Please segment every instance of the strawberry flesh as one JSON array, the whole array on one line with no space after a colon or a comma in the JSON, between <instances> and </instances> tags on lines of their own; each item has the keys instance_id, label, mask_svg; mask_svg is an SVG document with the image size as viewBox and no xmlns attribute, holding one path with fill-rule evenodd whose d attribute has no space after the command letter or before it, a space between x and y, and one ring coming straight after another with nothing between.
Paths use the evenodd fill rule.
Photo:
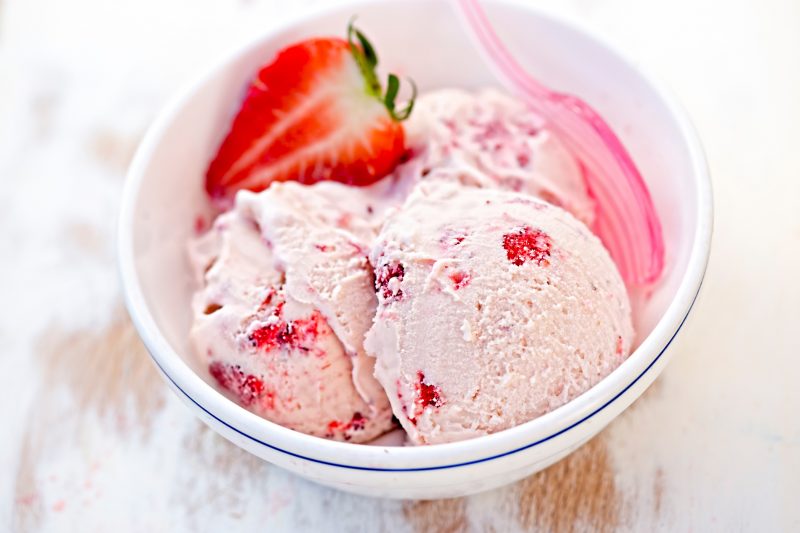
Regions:
<instances>
[{"instance_id":1,"label":"strawberry flesh","mask_svg":"<svg viewBox=\"0 0 800 533\"><path fill-rule=\"evenodd\" d=\"M380 99L371 93L354 54L360 50L341 38L320 38L305 41L281 50L272 63L263 67L249 87L243 103L207 172L205 189L213 199L224 204L229 202L238 189L263 190L276 181L295 180L307 185L327 179L358 186L369 185L391 172L405 154L404 130Z\"/></svg>"}]
</instances>

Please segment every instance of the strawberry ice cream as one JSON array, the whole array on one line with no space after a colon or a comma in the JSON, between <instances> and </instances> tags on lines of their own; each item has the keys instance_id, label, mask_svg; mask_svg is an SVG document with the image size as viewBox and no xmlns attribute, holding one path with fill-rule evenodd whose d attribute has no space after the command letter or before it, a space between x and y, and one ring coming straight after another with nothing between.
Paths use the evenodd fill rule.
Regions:
<instances>
[{"instance_id":1,"label":"strawberry ice cream","mask_svg":"<svg viewBox=\"0 0 800 533\"><path fill-rule=\"evenodd\" d=\"M594 221L594 209L577 162L522 103L496 91L467 92L447 89L421 96L407 127L408 155L387 178L359 188L325 180L309 186L292 181L272 183L262 192L239 191L234 209L220 216L213 229L194 244L194 260L202 287L195 299L194 346L208 362L212 378L243 406L272 421L308 434L365 443L391 429L393 413L414 443L448 442L493 432L530 420L572 399L602 379L626 357L632 341L629 304L623 284L605 249L584 225Z\"/></svg>"},{"instance_id":2,"label":"strawberry ice cream","mask_svg":"<svg viewBox=\"0 0 800 533\"><path fill-rule=\"evenodd\" d=\"M390 73L383 83L378 75L378 54L365 36L350 23L346 38L324 37L306 39L282 49L256 72L205 175L205 188L212 205L223 210L210 231L193 242L190 250L199 288L194 296L191 341L217 386L246 409L283 426L315 436L366 444L392 429L396 417L414 444L448 442L499 431L538 417L588 390L626 358L633 339L630 305L620 275L600 241L586 228L595 225L596 211L581 165L525 103L496 91L439 90L417 98L415 85L410 82L410 98L399 106L400 78Z\"/></svg>"},{"instance_id":3,"label":"strawberry ice cream","mask_svg":"<svg viewBox=\"0 0 800 533\"><path fill-rule=\"evenodd\" d=\"M473 93L456 89L443 89L418 97L414 113L406 123L407 144L412 155L410 161L398 167L395 174L400 181L415 183L425 178L434 169L446 167L458 170L447 175L464 184L487 188L495 188L531 194L565 209L590 227L595 219L594 203L590 197L579 164L566 148L545 126L543 119L521 101L493 89L486 89Z\"/></svg>"},{"instance_id":4,"label":"strawberry ice cream","mask_svg":"<svg viewBox=\"0 0 800 533\"><path fill-rule=\"evenodd\" d=\"M202 288L194 298L195 321L190 336L197 352L205 358L212 378L240 404L271 421L311 435L355 442L370 441L393 427L387 397L373 376L374 360L363 353L362 338L371 324L376 301L365 253L374 231L365 211L366 202L332 203L338 183L314 188L289 183L275 185L258 195L245 191L239 194L234 210L219 216L211 230L194 244L191 256Z\"/></svg>"},{"instance_id":5,"label":"strawberry ice cream","mask_svg":"<svg viewBox=\"0 0 800 533\"><path fill-rule=\"evenodd\" d=\"M627 357L633 338L630 304L621 277L602 244L582 223L562 209L524 194L463 186L453 170L438 169L433 179L421 182L400 209L389 216L371 249L370 260L375 270L378 305L374 323L365 340L366 350L377 358L375 375L386 391L395 414L413 442L420 444L456 441L506 429L538 417L580 395L606 376Z\"/></svg>"},{"instance_id":6,"label":"strawberry ice cream","mask_svg":"<svg viewBox=\"0 0 800 533\"><path fill-rule=\"evenodd\" d=\"M448 442L497 431L537 417L582 393L615 368L626 357L632 341L629 305L623 284L602 245L584 226L594 220L594 208L576 161L523 104L494 90L471 93L447 89L422 96L407 126L408 155L392 174L373 184L358 188L326 180L309 186L294 182L272 183L262 192L239 191L233 210L220 216L212 230L193 245L193 257L202 287L195 299L195 322L191 336L217 384L246 408L272 421L308 434L365 443L391 429L393 413L414 443ZM490 239L524 251L517 259L497 257L509 251L488 245Z\"/></svg>"}]
</instances>

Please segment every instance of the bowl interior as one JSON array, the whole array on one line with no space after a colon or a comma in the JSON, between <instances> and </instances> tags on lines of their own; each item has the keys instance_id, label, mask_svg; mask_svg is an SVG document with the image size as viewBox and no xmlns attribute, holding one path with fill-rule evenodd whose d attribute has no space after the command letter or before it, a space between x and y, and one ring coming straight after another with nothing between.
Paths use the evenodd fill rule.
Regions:
<instances>
[{"instance_id":1,"label":"bowl interior","mask_svg":"<svg viewBox=\"0 0 800 533\"><path fill-rule=\"evenodd\" d=\"M203 377L206 373L188 348L187 334L191 321L189 301L193 287L186 254L186 242L194 233L198 216L208 220L210 212L202 187L204 172L238 106L244 87L260 65L269 60L280 47L307 36L342 35L352 14L359 15L359 26L369 35L379 52L382 67L413 77L422 91L443 87L477 88L498 84L484 65L448 2L409 0L356 5L310 18L254 43L197 83L171 108L172 113L163 117L139 154L138 185L130 193L133 268L147 308L136 311L150 314L161 334L181 359ZM576 94L594 106L607 119L633 155L649 187L662 221L667 251L667 270L651 297L637 304L635 321L640 342L650 333L674 297L685 272L694 241L698 202L691 152L670 106L635 68L592 39L571 27L513 3L487 2L487 12L506 42L528 70L552 88Z\"/></svg>"}]
</instances>

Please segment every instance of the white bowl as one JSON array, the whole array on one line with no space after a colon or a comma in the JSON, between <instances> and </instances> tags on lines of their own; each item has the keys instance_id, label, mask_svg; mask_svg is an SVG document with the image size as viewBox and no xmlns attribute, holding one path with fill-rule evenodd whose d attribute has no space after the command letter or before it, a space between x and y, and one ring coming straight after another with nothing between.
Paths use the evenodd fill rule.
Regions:
<instances>
[{"instance_id":1,"label":"white bowl","mask_svg":"<svg viewBox=\"0 0 800 533\"><path fill-rule=\"evenodd\" d=\"M312 35L342 35L351 15L358 14L360 27L373 39L384 67L412 75L422 90L448 86L475 88L496 83L480 61L449 3L424 0L392 0L379 3L359 3L312 15L266 35L232 55L173 100L146 135L130 168L119 224L119 261L128 308L140 335L168 384L203 421L229 440L261 458L319 483L370 496L414 498L453 497L482 491L512 482L550 465L588 440L636 399L665 367L670 345L689 314L701 286L710 246L712 215L711 189L701 146L682 109L667 92L609 46L572 25L517 2L486 0L486 10L507 43L532 73L552 87L578 94L596 107L613 126L634 156L649 186L664 227L668 264L663 280L636 315L640 344L630 358L597 386L557 410L515 428L463 442L419 447L368 446L330 441L292 431L258 417L224 397L201 376L207 376L188 348L191 282L185 250L197 216L208 213L202 184L204 171L228 125L248 79L282 46Z\"/></svg>"}]
</instances>

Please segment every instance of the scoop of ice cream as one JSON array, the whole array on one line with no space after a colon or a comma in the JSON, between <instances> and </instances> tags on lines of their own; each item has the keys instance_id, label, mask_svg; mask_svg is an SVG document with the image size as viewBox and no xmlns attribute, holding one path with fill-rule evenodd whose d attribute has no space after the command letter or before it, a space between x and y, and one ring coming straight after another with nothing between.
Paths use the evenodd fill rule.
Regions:
<instances>
[{"instance_id":1,"label":"scoop of ice cream","mask_svg":"<svg viewBox=\"0 0 800 533\"><path fill-rule=\"evenodd\" d=\"M274 262L285 275L284 289L291 298L319 310L352 359L354 385L363 398L372 404L387 408L386 395L373 376L374 359L367 356L363 349L363 339L371 325L377 303L372 286L372 270L367 258L369 246L379 227L380 200L368 189L355 188L331 182L308 186L288 182L275 184L259 195L244 190L237 199L239 209L257 223L263 236L271 246Z\"/></svg>"},{"instance_id":2,"label":"scoop of ice cream","mask_svg":"<svg viewBox=\"0 0 800 533\"><path fill-rule=\"evenodd\" d=\"M422 181L399 210L390 215L370 252L379 302L376 317L365 344L368 352L377 358L375 375L388 393L394 413L415 443L443 443L495 432L529 421L573 399L600 381L627 357L633 338L629 301L622 280L603 245L582 223L562 209L524 194L462 186L456 180Z\"/></svg>"},{"instance_id":3,"label":"scoop of ice cream","mask_svg":"<svg viewBox=\"0 0 800 533\"><path fill-rule=\"evenodd\" d=\"M425 94L417 100L414 112L406 123L407 141L412 156L406 164L400 166L395 173L404 182L415 183L423 178L442 177L436 168L451 167L459 171L445 174L467 185L508 190L530 194L562 207L591 227L595 217L594 204L589 195L580 166L564 145L547 129L543 119L521 101L495 90L488 89L473 93L456 89L445 89Z\"/></svg>"},{"instance_id":4,"label":"scoop of ice cream","mask_svg":"<svg viewBox=\"0 0 800 533\"><path fill-rule=\"evenodd\" d=\"M391 411L385 394L373 376L374 360L363 351L363 338L372 321L376 304L370 268L366 258L367 244L376 231L363 202L337 202L336 190L323 195L318 188L291 183L276 184L260 194L240 192L234 210L219 217L210 231L194 244L192 254L201 288L194 297L194 324L190 336L196 350L208 363L211 376L242 405L265 418L295 430L322 437L355 442L368 442L392 428Z\"/></svg>"}]
</instances>

